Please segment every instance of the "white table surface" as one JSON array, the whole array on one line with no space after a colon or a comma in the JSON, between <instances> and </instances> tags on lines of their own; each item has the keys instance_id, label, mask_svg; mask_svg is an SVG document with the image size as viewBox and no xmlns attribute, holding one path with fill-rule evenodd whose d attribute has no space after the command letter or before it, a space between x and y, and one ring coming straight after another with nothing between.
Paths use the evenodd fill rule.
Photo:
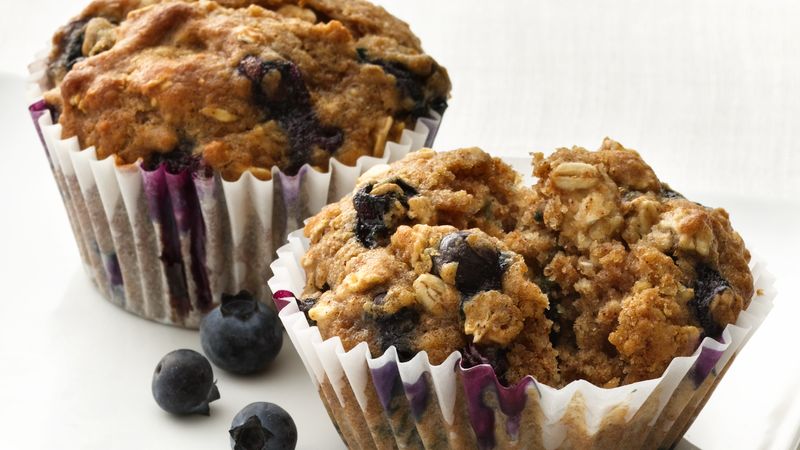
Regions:
<instances>
[{"instance_id":1,"label":"white table surface","mask_svg":"<svg viewBox=\"0 0 800 450\"><path fill-rule=\"evenodd\" d=\"M379 2L411 24L429 52L451 71L454 95L435 146L440 149L477 145L498 155L515 156L576 144L595 149L606 134L640 151L664 181L702 204L726 207L747 243L769 262L779 293L773 312L740 355L685 438L702 449L797 448L800 425L800 360L797 356L797 319L800 315L797 254L800 250L800 6L795 2L758 2L717 0L644 2L542 1L449 1L398 0ZM265 400L281 404L296 418L300 435L299 448L324 449L342 447L288 341L273 371L254 378L233 377L217 370L222 399L212 404L212 416L175 419L157 409L149 393L151 371L162 355L178 347L200 348L195 333L158 325L124 313L101 299L81 271L78 254L54 182L25 110L24 67L54 29L81 8L83 1L30 0L0 3L0 128L3 146L0 181L0 386L0 449L54 448L71 449L227 448L226 426L236 411L250 401Z\"/></svg>"}]
</instances>

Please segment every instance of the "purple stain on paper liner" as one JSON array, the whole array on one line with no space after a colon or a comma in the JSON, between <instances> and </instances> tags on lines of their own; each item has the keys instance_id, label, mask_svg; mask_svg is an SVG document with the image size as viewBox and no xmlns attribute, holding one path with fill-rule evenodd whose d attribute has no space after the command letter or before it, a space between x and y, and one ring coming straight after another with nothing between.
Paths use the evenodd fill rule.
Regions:
<instances>
[{"instance_id":1,"label":"purple stain on paper liner","mask_svg":"<svg viewBox=\"0 0 800 450\"><path fill-rule=\"evenodd\" d=\"M303 221L314 214L307 207L308 200L302 196L307 173L311 170L310 166L305 165L293 176L280 171L275 172L273 187L275 200L273 204L272 221L272 228L268 231L271 236L273 248L278 248L287 242L286 237L290 232L303 227Z\"/></svg>"},{"instance_id":2,"label":"purple stain on paper liner","mask_svg":"<svg viewBox=\"0 0 800 450\"><path fill-rule=\"evenodd\" d=\"M303 227L303 221L309 214L303 212L302 205L302 189L309 166L305 165L298 170L296 174L291 175L278 171L276 187L280 190L280 196L282 200L281 206L285 212L286 219L285 223L286 229L279 230L280 240L275 242L276 248L285 241L285 236L291 231Z\"/></svg>"},{"instance_id":3,"label":"purple stain on paper liner","mask_svg":"<svg viewBox=\"0 0 800 450\"><path fill-rule=\"evenodd\" d=\"M120 265L116 253L112 253L104 256L104 263L108 278L112 286L121 286L124 282Z\"/></svg>"},{"instance_id":4,"label":"purple stain on paper liner","mask_svg":"<svg viewBox=\"0 0 800 450\"><path fill-rule=\"evenodd\" d=\"M379 399L385 411L391 412L392 397L401 393L403 388L396 361L390 361L378 368L371 368L372 379Z\"/></svg>"},{"instance_id":5,"label":"purple stain on paper liner","mask_svg":"<svg viewBox=\"0 0 800 450\"><path fill-rule=\"evenodd\" d=\"M192 308L188 293L187 275L180 248L180 233L188 233L190 242L191 274L197 288L199 308L204 311L209 310L213 303L208 275L205 265L206 255L206 229L194 179L209 178L210 174L203 162L193 160L186 164L170 156L163 161L140 168L151 219L160 225L162 248L161 260L164 266L169 286L171 306L179 318L186 317ZM45 142L39 119L49 112L53 117L53 112L43 99L29 105L29 111L38 135L52 167L52 158ZM105 267L112 287L124 284L121 270L116 254L104 256Z\"/></svg>"},{"instance_id":6,"label":"purple stain on paper liner","mask_svg":"<svg viewBox=\"0 0 800 450\"><path fill-rule=\"evenodd\" d=\"M163 165L151 171L141 169L144 190L151 218L160 229L161 251L160 257L166 277L170 298L170 306L179 318L185 317L189 314L191 307L184 264L182 259L179 236L171 202L168 185L165 177L166 169Z\"/></svg>"},{"instance_id":7,"label":"purple stain on paper liner","mask_svg":"<svg viewBox=\"0 0 800 450\"><path fill-rule=\"evenodd\" d=\"M41 117L48 112L49 112L49 108L45 100L39 100L28 107L29 112L36 128L43 145L45 142L38 122Z\"/></svg>"},{"instance_id":8,"label":"purple stain on paper liner","mask_svg":"<svg viewBox=\"0 0 800 450\"><path fill-rule=\"evenodd\" d=\"M161 163L154 170L148 170L142 167L140 171L143 179L144 189L152 220L159 226L162 249L161 258L167 278L171 307L179 318L185 318L192 308L188 290L187 276L191 275L197 288L198 306L202 312L209 310L213 304L207 270L205 266L206 254L205 244L206 230L194 181L192 171L187 169L176 173L170 173L165 163ZM180 235L189 233L191 268L191 274L186 274L186 265L182 258Z\"/></svg>"},{"instance_id":9,"label":"purple stain on paper liner","mask_svg":"<svg viewBox=\"0 0 800 450\"><path fill-rule=\"evenodd\" d=\"M504 386L498 379L493 368L488 364L481 364L468 368L459 363L458 367L461 372L467 402L470 421L481 449L489 449L494 448L496 441L494 433L495 425L495 410L483 402L484 391L490 390L496 395L501 412L507 416L506 423L506 431L513 440L518 436L522 414L528 397L528 388L531 384L538 389L533 377L525 377L516 384L508 387Z\"/></svg>"},{"instance_id":10,"label":"purple stain on paper liner","mask_svg":"<svg viewBox=\"0 0 800 450\"><path fill-rule=\"evenodd\" d=\"M47 145L39 122L40 118L49 112L50 115L54 122L57 115L55 109L44 100L40 100L28 106L29 112L41 143L47 157L49 165L55 176L55 167L53 163L53 158ZM64 190L58 189L66 208L66 202L69 201L70 195L68 190Z\"/></svg>"},{"instance_id":11,"label":"purple stain on paper liner","mask_svg":"<svg viewBox=\"0 0 800 450\"><path fill-rule=\"evenodd\" d=\"M689 372L689 375L694 383L695 388L699 388L709 375L713 372L715 372L716 365L722 356L724 351L714 349L703 346L697 359ZM719 342L724 343L722 338L720 337Z\"/></svg>"},{"instance_id":12,"label":"purple stain on paper liner","mask_svg":"<svg viewBox=\"0 0 800 450\"><path fill-rule=\"evenodd\" d=\"M45 141L42 130L39 123L40 118L49 112L50 112L52 118L53 116L49 106L44 100L40 100L28 106L29 111L39 138L41 142L50 163L51 169L53 168L52 159Z\"/></svg>"},{"instance_id":13,"label":"purple stain on paper liner","mask_svg":"<svg viewBox=\"0 0 800 450\"><path fill-rule=\"evenodd\" d=\"M293 293L287 290L277 290L273 295L273 300L279 312L287 306L296 299Z\"/></svg>"},{"instance_id":14,"label":"purple stain on paper liner","mask_svg":"<svg viewBox=\"0 0 800 450\"><path fill-rule=\"evenodd\" d=\"M179 231L183 234L189 233L190 244L191 274L197 289L197 303L200 310L204 312L211 309L213 302L208 272L205 266L206 256L206 228L196 187L193 172L185 170L177 174L166 173L165 176L171 198L171 202Z\"/></svg>"},{"instance_id":15,"label":"purple stain on paper liner","mask_svg":"<svg viewBox=\"0 0 800 450\"><path fill-rule=\"evenodd\" d=\"M430 388L423 372L417 381L413 383L403 383L404 390L409 401L414 418L418 421L421 419L429 400Z\"/></svg>"}]
</instances>

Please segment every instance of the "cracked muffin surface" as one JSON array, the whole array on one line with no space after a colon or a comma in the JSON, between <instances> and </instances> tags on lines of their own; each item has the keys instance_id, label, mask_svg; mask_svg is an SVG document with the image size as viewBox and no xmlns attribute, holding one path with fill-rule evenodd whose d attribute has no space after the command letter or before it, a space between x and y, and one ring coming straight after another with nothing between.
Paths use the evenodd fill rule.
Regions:
<instances>
[{"instance_id":1,"label":"cracked muffin surface","mask_svg":"<svg viewBox=\"0 0 800 450\"><path fill-rule=\"evenodd\" d=\"M331 157L351 166L362 155L380 156L386 141L398 139L402 131L433 110L443 113L451 86L446 71L425 53L407 25L380 8L362 0L238 0L202 1L180 0L96 0L54 36L47 72L50 87L44 97L62 125L64 137L77 136L82 147L95 146L99 159L114 155L122 165L140 160L149 168L164 162L172 169L201 165L219 172L228 180L235 180L246 170L263 179L270 179L273 166L294 175L304 163L325 171Z\"/></svg>"},{"instance_id":2,"label":"cracked muffin surface","mask_svg":"<svg viewBox=\"0 0 800 450\"><path fill-rule=\"evenodd\" d=\"M441 362L454 351L461 351L463 365L490 363L502 382L513 383L528 375L555 387L581 378L600 386L613 387L660 376L674 357L692 354L704 336L718 338L726 324L733 323L753 296L753 280L748 267L749 255L740 236L733 230L726 212L689 201L660 181L639 154L607 139L595 153L581 148L560 149L547 157L534 153L535 186L523 186L511 167L475 148L440 153L424 150L391 165L374 169L363 176L353 194L327 207L305 225L305 233L312 243L302 262L308 279L300 304L309 321L319 327L323 338L339 336L347 350L364 340L375 357L394 344L402 361L426 350L433 365Z\"/></svg>"}]
</instances>

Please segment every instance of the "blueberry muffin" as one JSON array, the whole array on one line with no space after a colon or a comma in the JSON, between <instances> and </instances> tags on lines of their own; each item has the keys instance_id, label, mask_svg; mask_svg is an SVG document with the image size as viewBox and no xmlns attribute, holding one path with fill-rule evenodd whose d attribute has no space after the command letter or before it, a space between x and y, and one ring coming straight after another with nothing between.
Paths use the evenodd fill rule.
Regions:
<instances>
[{"instance_id":1,"label":"blueberry muffin","mask_svg":"<svg viewBox=\"0 0 800 450\"><path fill-rule=\"evenodd\" d=\"M272 305L265 281L271 276L270 263L288 233L323 206L352 189L355 180L367 167L356 162L362 155L395 159L432 142L451 87L446 71L425 53L407 25L376 6L361 0L219 0L95 0L78 16L55 34L50 56L31 65L32 77L44 97L29 107L63 199L85 269L104 297L132 313L161 322L194 328L223 295L246 291ZM389 141L411 140L383 155Z\"/></svg>"},{"instance_id":2,"label":"blueberry muffin","mask_svg":"<svg viewBox=\"0 0 800 450\"><path fill-rule=\"evenodd\" d=\"M48 63L46 101L62 126L64 137L77 136L82 148L95 146L99 160L114 155L120 165L142 161L149 169L165 162L173 172L186 167L222 174L225 179L236 180L245 170L262 179L270 179L273 166L293 176L304 163L325 171L331 157L351 166L364 155L380 156L387 140L394 140L419 117L445 109L450 86L446 70L425 53L407 25L376 6L361 0L234 0L206 1L172 0L96 0L55 35Z\"/></svg>"},{"instance_id":3,"label":"blueberry muffin","mask_svg":"<svg viewBox=\"0 0 800 450\"><path fill-rule=\"evenodd\" d=\"M312 243L302 262L308 278L300 305L310 323L317 325L324 339L338 335L346 349L365 341L375 357L394 344L402 361L426 350L433 365L440 363L454 351L460 351L464 367L489 362L502 382L513 384L528 375L557 388L580 378L599 386L614 387L660 376L674 357L692 354L704 336L718 337L726 324L734 322L753 296L753 279L748 267L749 254L738 234L732 229L726 212L691 202L661 182L638 154L608 139L595 153L581 148L559 149L548 157L534 153L535 186L524 186L510 167L476 148L440 153L421 151L380 170L365 174L353 194L329 206L307 223L305 233Z\"/></svg>"}]
</instances>

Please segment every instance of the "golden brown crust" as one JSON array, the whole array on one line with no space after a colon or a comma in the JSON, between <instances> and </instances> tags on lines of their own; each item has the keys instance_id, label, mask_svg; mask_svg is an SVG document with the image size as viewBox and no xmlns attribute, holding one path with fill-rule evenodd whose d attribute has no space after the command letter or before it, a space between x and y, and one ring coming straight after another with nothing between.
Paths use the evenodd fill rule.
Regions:
<instances>
[{"instance_id":1,"label":"golden brown crust","mask_svg":"<svg viewBox=\"0 0 800 450\"><path fill-rule=\"evenodd\" d=\"M704 334L716 335L723 325L734 322L753 293L752 278L748 267L749 255L740 237L733 230L724 211L710 209L684 199L661 182L637 154L608 139L597 153L580 149L560 149L546 159L536 156L535 174L541 178L535 189L539 195L544 226L558 234L558 244L562 248L544 269L545 276L559 288L549 292L550 302L557 302L561 319L555 341L563 376L568 379L583 378L599 385L612 386L660 376L673 357L691 354ZM698 285L711 286L704 292L712 298L696 298Z\"/></svg>"},{"instance_id":2,"label":"golden brown crust","mask_svg":"<svg viewBox=\"0 0 800 450\"><path fill-rule=\"evenodd\" d=\"M96 146L99 158L115 155L120 163L132 163L140 159L149 164L199 159L228 179L235 179L248 170L265 179L273 166L292 173L305 163L325 171L331 155L351 166L358 157L382 152L385 140L399 138L399 133L431 108L444 108L450 85L446 71L420 49L419 42L406 25L382 9L363 1L324 0L280 1L223 0L219 2L182 0L96 0L76 19L56 34L48 72L54 88L44 96L59 112L64 135L77 135L82 146Z\"/></svg>"},{"instance_id":3,"label":"golden brown crust","mask_svg":"<svg viewBox=\"0 0 800 450\"><path fill-rule=\"evenodd\" d=\"M691 354L704 336L718 336L725 324L734 322L753 294L753 281L747 264L750 256L724 210L707 208L687 200L661 183L637 153L607 139L598 152L561 148L548 157L534 155L537 184L531 188L520 185L510 167L474 148L442 153L422 151L386 168L366 173L353 195L329 206L308 222L305 231L312 244L303 262L309 280L305 292L310 318L316 321L324 337L341 336L347 349L364 340L377 355L392 343L402 348L407 357L426 349L436 364L455 350L461 350L467 363L489 362L510 383L530 374L556 387L580 378L607 387L658 377L674 357Z\"/></svg>"}]
</instances>

